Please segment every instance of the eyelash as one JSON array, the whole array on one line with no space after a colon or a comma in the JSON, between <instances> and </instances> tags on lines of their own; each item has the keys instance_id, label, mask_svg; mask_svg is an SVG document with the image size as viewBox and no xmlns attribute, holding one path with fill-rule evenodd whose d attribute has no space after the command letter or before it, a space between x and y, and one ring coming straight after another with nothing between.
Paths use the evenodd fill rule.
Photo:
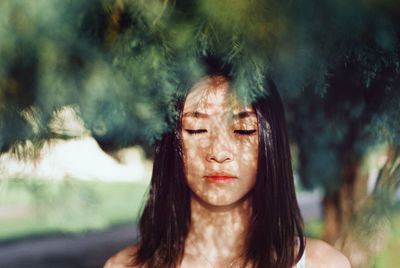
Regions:
<instances>
[{"instance_id":1,"label":"eyelash","mask_svg":"<svg viewBox=\"0 0 400 268\"><path fill-rule=\"evenodd\" d=\"M234 133L242 135L250 135L256 132L256 130L234 130Z\"/></svg>"},{"instance_id":2,"label":"eyelash","mask_svg":"<svg viewBox=\"0 0 400 268\"><path fill-rule=\"evenodd\" d=\"M207 130L205 129L191 130L193 129L186 129L187 132L192 135L203 133L207 132Z\"/></svg>"},{"instance_id":3,"label":"eyelash","mask_svg":"<svg viewBox=\"0 0 400 268\"><path fill-rule=\"evenodd\" d=\"M243 135L250 135L256 132L256 130L234 130L235 135L236 134ZM204 133L208 132L207 131L206 129L197 129L199 130L186 129L186 130L190 135L194 135Z\"/></svg>"}]
</instances>

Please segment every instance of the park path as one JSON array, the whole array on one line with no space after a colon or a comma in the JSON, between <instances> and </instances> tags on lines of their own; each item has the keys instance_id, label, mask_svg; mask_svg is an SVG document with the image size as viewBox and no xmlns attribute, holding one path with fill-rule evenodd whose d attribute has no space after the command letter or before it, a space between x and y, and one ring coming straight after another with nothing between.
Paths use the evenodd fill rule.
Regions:
<instances>
[{"instance_id":1,"label":"park path","mask_svg":"<svg viewBox=\"0 0 400 268\"><path fill-rule=\"evenodd\" d=\"M64 235L27 239L0 244L0 268L91 268L102 267L105 261L116 252L132 244L137 236L137 227L133 224L113 228L103 232L75 235Z\"/></svg>"}]
</instances>

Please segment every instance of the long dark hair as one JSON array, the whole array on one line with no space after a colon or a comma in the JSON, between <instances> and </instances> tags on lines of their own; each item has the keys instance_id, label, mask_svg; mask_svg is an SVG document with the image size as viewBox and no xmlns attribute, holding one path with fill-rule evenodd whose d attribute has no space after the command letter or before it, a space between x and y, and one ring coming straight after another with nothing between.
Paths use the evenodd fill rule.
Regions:
<instances>
[{"instance_id":1,"label":"long dark hair","mask_svg":"<svg viewBox=\"0 0 400 268\"><path fill-rule=\"evenodd\" d=\"M258 117L259 140L258 166L256 184L251 194L253 199L252 206L251 225L245 254L247 262L252 262L254 267L269 267L288 268L293 266L301 257L304 251L305 245L303 222L297 202L295 193L289 145L282 102L274 84L270 79L266 79L265 86L269 89L269 93L259 97L252 104ZM139 247L135 254L133 263L140 266L145 265L151 268L178 266L183 257L185 241L190 226L190 191L186 182L183 163L181 137L181 122L183 106L185 98L180 96L176 101L177 115L170 123L175 127L164 134L160 140L156 142L153 172L148 199L143 211L139 224L141 234ZM226 74L226 72L215 72L215 66L210 65L212 70L208 75ZM299 251L295 255L296 236L300 238Z\"/></svg>"}]
</instances>

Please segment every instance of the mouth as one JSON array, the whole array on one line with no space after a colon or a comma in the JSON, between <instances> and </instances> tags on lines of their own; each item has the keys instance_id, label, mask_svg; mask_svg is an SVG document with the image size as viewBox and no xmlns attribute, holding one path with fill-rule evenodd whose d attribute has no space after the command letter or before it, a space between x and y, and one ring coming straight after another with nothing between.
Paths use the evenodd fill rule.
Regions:
<instances>
[{"instance_id":1,"label":"mouth","mask_svg":"<svg viewBox=\"0 0 400 268\"><path fill-rule=\"evenodd\" d=\"M237 177L225 174L219 173L217 174L212 174L205 176L204 175L204 179L208 182L213 183L225 183L233 181L237 179Z\"/></svg>"}]
</instances>

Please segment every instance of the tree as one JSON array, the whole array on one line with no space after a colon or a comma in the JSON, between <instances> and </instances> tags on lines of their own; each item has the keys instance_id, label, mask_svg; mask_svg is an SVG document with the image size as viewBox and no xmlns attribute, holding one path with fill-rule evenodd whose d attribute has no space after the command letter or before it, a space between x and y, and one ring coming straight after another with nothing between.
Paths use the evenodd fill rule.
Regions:
<instances>
[{"instance_id":1,"label":"tree","mask_svg":"<svg viewBox=\"0 0 400 268\"><path fill-rule=\"evenodd\" d=\"M299 148L299 173L306 187L312 188L318 185L324 189L325 226L323 238L345 251L353 261L353 265L366 265L373 255L379 249L373 241L377 240L378 229L390 214L390 207L394 209L393 194L394 185L399 181L398 174L382 175L386 181L391 181L392 188L382 189L380 183L376 184L372 195L367 190L369 175L362 169L368 150L380 143L383 137L377 135L376 123L377 117L381 120L388 112L398 114L397 105L392 106L389 104L399 100L399 93L388 89L387 73L394 70L389 67L380 72L367 88L364 79L360 79L360 70L356 63L347 62L339 68L335 68L328 80L329 88L323 98L316 96L311 88L306 88L303 95L289 103L292 116L289 129L296 144ZM382 207L372 206L371 201L379 197L383 192L389 197L386 203L378 202ZM398 155L397 151L391 153L385 168L391 167ZM398 147L398 140L392 140L388 145L391 151ZM373 222L370 216L373 208L376 209ZM357 252L357 246L365 248ZM346 242L352 240L349 246ZM384 213L377 212L383 209ZM366 235L368 229L370 235Z\"/></svg>"}]
</instances>

